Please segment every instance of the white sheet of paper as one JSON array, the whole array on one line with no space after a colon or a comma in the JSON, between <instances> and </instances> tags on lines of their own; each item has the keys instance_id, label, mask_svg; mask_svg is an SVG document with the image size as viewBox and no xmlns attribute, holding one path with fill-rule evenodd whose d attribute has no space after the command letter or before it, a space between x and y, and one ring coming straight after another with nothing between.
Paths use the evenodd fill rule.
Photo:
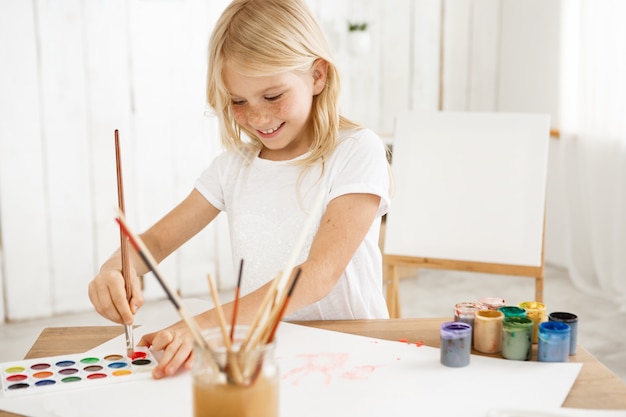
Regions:
<instances>
[{"instance_id":1,"label":"white sheet of paper","mask_svg":"<svg viewBox=\"0 0 626 417\"><path fill-rule=\"evenodd\" d=\"M550 411L535 409L501 409L491 410L485 417L626 417L626 410L603 410L581 409L562 408L558 410L548 410Z\"/></svg>"},{"instance_id":2,"label":"white sheet of paper","mask_svg":"<svg viewBox=\"0 0 626 417\"><path fill-rule=\"evenodd\" d=\"M559 410L582 366L578 363L551 363L510 361L472 355L470 366L462 368L448 368L439 363L439 349L402 342L387 341L283 323L278 330L276 356L281 371L280 412L281 417L307 417L357 415L361 417L378 417L394 411L417 415L442 416L456 415L485 417L490 410L499 409ZM190 373L183 371L172 377L160 380L144 380L57 392L19 398L0 398L0 409L35 417L109 416L114 415L155 416L192 416L192 394ZM161 328L179 319L174 312L136 330L136 338L147 332ZM95 353L125 345L122 335L90 351ZM204 300L185 300L185 305L194 314L210 305Z\"/></svg>"}]
</instances>

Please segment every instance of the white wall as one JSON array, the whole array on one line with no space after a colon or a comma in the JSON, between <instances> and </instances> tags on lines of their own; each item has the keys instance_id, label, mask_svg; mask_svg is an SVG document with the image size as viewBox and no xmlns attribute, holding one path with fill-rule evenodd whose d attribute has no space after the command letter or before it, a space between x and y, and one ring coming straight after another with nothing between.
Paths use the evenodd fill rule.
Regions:
<instances>
[{"instance_id":1,"label":"white wall","mask_svg":"<svg viewBox=\"0 0 626 417\"><path fill-rule=\"evenodd\" d=\"M117 203L113 130L120 130L128 219L138 229L145 229L190 191L194 180L217 150L212 120L205 117L203 88L206 64L206 43L211 25L225 3L199 1L169 2L72 0L27 2L13 0L0 2L0 54L3 58L0 77L0 223L2 237L4 301L8 319L16 320L90 308L86 293L87 283L119 243L119 233L113 220ZM208 229L163 264L164 272L181 290L193 291L206 288L206 273L217 274L216 237L214 229ZM147 276L146 297L162 297L162 290Z\"/></svg>"},{"instance_id":2,"label":"white wall","mask_svg":"<svg viewBox=\"0 0 626 417\"><path fill-rule=\"evenodd\" d=\"M213 119L204 116L204 80L206 44L211 27L228 0L145 1L139 0L3 0L0 7L0 187L0 319L18 320L92 308L86 296L87 285L101 264L117 246L119 237L113 218L117 202L113 131L120 129L128 219L138 230L148 227L188 193L195 178L219 150ZM308 0L328 34L345 81L341 105L347 115L383 133L393 133L395 113L408 109L491 110L557 112L555 23L558 19L558 2L501 0ZM164 273L184 295L206 290L206 273L213 273L225 287L234 282L225 225L222 219L164 262ZM355 55L349 52L346 21L368 20L373 43L367 52ZM150 298L163 296L161 289L148 276L146 294ZM558 217L559 208L548 207L548 244L551 236L552 213Z\"/></svg>"}]
</instances>

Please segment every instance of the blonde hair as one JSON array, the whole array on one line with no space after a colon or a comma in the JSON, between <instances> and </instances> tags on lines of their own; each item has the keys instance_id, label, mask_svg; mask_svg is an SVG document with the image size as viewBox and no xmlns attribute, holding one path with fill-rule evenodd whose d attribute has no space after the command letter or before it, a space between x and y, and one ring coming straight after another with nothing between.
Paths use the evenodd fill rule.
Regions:
<instances>
[{"instance_id":1,"label":"blonde hair","mask_svg":"<svg viewBox=\"0 0 626 417\"><path fill-rule=\"evenodd\" d=\"M207 77L207 101L219 119L221 141L226 148L237 151L251 150L256 151L263 146L255 135L236 123L230 111L231 99L224 82L225 65L236 66L238 70L250 76L259 76L291 71L303 72L310 70L318 59L328 63L326 84L320 94L314 96L311 113L313 137L309 156L300 161L303 165L311 165L333 151L336 147L340 128L357 129L361 126L341 116L338 107L340 87L340 77L331 55L329 46L322 30L306 4L301 0L234 0L224 11L216 24L209 42L209 57ZM242 137L242 131L249 137L250 141Z\"/></svg>"}]
</instances>

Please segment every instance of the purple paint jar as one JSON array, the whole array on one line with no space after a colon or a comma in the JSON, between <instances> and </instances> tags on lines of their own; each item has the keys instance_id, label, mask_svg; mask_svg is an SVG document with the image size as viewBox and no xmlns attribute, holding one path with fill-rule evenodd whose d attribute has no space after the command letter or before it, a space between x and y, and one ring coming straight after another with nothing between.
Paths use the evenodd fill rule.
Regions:
<instances>
[{"instance_id":1,"label":"purple paint jar","mask_svg":"<svg viewBox=\"0 0 626 417\"><path fill-rule=\"evenodd\" d=\"M441 324L440 335L440 363L449 367L463 367L469 365L471 349L471 332L472 328L469 324L461 322L445 322Z\"/></svg>"}]
</instances>

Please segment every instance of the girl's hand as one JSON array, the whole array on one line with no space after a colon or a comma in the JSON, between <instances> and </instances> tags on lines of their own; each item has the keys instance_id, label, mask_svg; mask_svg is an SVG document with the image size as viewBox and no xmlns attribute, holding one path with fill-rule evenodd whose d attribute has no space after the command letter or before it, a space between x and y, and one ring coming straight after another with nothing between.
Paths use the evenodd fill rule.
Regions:
<instances>
[{"instance_id":1,"label":"girl's hand","mask_svg":"<svg viewBox=\"0 0 626 417\"><path fill-rule=\"evenodd\" d=\"M120 270L115 268L111 268L101 269L100 273L90 282L88 291L89 297L96 311L102 316L116 323L129 325L133 323L134 315L143 304L144 302L141 290L141 286L135 270L131 266L130 273L132 297L129 302L127 297L124 279Z\"/></svg>"},{"instance_id":2,"label":"girl's hand","mask_svg":"<svg viewBox=\"0 0 626 417\"><path fill-rule=\"evenodd\" d=\"M182 365L187 370L191 369L193 358L193 351L194 339L184 323L180 322L160 331L144 335L137 345L149 347L157 351L163 351L163 354L157 366L153 369L152 374L155 379L159 379L164 377L173 375Z\"/></svg>"}]
</instances>

